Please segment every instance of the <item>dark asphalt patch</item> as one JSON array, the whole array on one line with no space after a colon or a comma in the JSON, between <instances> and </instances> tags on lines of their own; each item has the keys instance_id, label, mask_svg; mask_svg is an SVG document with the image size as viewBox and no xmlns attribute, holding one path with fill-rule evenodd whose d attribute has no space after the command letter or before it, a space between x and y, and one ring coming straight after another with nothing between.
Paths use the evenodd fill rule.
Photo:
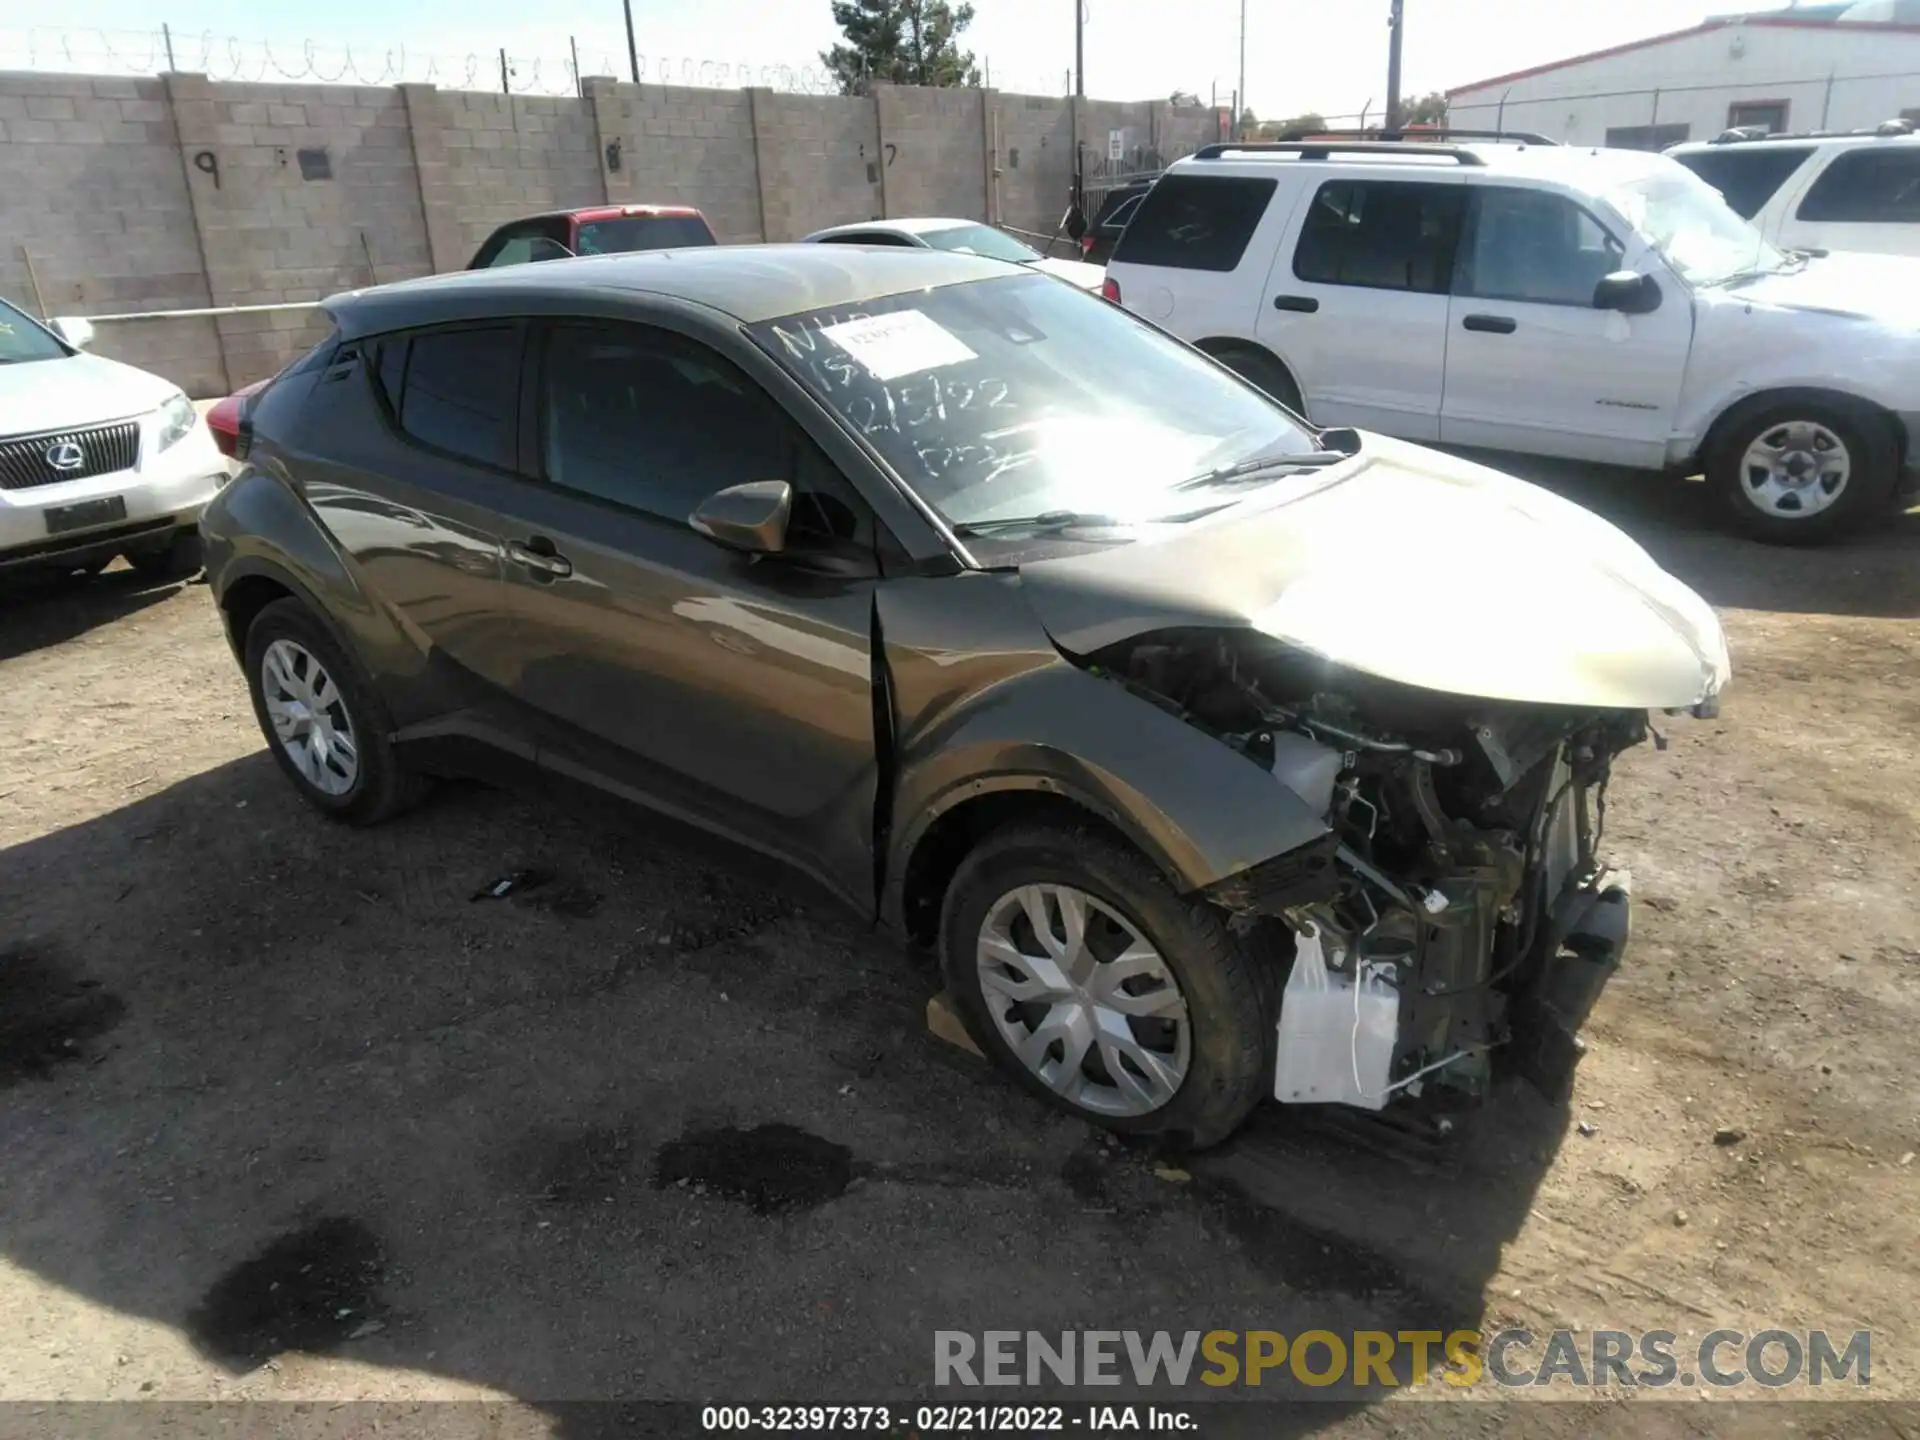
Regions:
<instances>
[{"instance_id":1,"label":"dark asphalt patch","mask_svg":"<svg viewBox=\"0 0 1920 1440\"><path fill-rule=\"evenodd\" d=\"M786 1123L773 1123L746 1130L729 1127L691 1132L660 1147L656 1155L654 1183L658 1189L689 1184L749 1206L761 1215L819 1205L844 1194L855 1173L850 1150Z\"/></svg>"},{"instance_id":2,"label":"dark asphalt patch","mask_svg":"<svg viewBox=\"0 0 1920 1440\"><path fill-rule=\"evenodd\" d=\"M378 1238L358 1220L332 1216L275 1239L258 1253L220 1276L186 1318L186 1333L200 1352L232 1365L252 1368L284 1352L326 1353L339 1347L382 1313L377 1293L384 1271L384 1255Z\"/></svg>"},{"instance_id":3,"label":"dark asphalt patch","mask_svg":"<svg viewBox=\"0 0 1920 1440\"><path fill-rule=\"evenodd\" d=\"M607 1202L636 1178L636 1162L642 1157L633 1144L632 1132L624 1128L594 1128L561 1141L548 1151L538 1165L542 1180L539 1190L540 1199L563 1206Z\"/></svg>"},{"instance_id":4,"label":"dark asphalt patch","mask_svg":"<svg viewBox=\"0 0 1920 1440\"><path fill-rule=\"evenodd\" d=\"M95 981L75 978L62 965L25 946L0 947L0 1089L29 1077L45 1076L57 1065L86 1057L88 1043L116 1027L125 1015L125 1003Z\"/></svg>"}]
</instances>

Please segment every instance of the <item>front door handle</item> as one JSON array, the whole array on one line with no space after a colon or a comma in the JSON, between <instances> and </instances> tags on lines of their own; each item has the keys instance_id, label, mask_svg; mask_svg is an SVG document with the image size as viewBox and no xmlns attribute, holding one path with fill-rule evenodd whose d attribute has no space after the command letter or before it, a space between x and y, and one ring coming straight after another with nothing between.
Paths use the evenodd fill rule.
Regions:
<instances>
[{"instance_id":1,"label":"front door handle","mask_svg":"<svg viewBox=\"0 0 1920 1440\"><path fill-rule=\"evenodd\" d=\"M1517 321L1510 317L1487 314L1468 314L1463 321L1463 328L1470 331L1500 334L1511 334L1517 330Z\"/></svg>"},{"instance_id":2,"label":"front door handle","mask_svg":"<svg viewBox=\"0 0 1920 1440\"><path fill-rule=\"evenodd\" d=\"M1292 295L1276 295L1272 303L1276 310L1304 313L1316 313L1320 307L1320 302L1316 297Z\"/></svg>"},{"instance_id":3,"label":"front door handle","mask_svg":"<svg viewBox=\"0 0 1920 1440\"><path fill-rule=\"evenodd\" d=\"M509 542L507 549L509 557L517 564L539 575L551 578L563 578L573 574L573 566L568 558L558 553L550 540L536 535L525 542Z\"/></svg>"}]
</instances>

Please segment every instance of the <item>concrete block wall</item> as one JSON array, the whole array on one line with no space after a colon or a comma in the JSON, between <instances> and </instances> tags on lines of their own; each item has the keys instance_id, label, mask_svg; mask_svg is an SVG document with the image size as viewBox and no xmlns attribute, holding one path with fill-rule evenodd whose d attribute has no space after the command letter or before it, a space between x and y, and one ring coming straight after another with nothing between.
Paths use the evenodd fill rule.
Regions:
<instances>
[{"instance_id":1,"label":"concrete block wall","mask_svg":"<svg viewBox=\"0 0 1920 1440\"><path fill-rule=\"evenodd\" d=\"M1067 208L1073 175L1074 136L1071 100L1067 98L995 94L992 102L998 117L999 174L998 179L999 223L1041 234L1052 235Z\"/></svg>"},{"instance_id":2,"label":"concrete block wall","mask_svg":"<svg viewBox=\"0 0 1920 1440\"><path fill-rule=\"evenodd\" d=\"M866 98L793 96L762 89L752 92L766 241L791 241L828 226L881 216L880 141L875 105Z\"/></svg>"},{"instance_id":3,"label":"concrete block wall","mask_svg":"<svg viewBox=\"0 0 1920 1440\"><path fill-rule=\"evenodd\" d=\"M144 80L0 72L0 295L45 314L102 314L314 301L337 291L461 268L495 226L520 215L598 203L687 203L701 208L725 243L792 240L822 226L883 216L954 215L1050 234L1066 205L1076 138L1104 156L1108 128L1126 128L1130 144L1184 147L1210 137L1211 112L1179 112L1155 103L1075 102L986 91L880 86L872 97L820 97L586 80L584 97L546 98L399 87L217 83L189 73ZM98 349L172 378L197 397L216 395L272 374L322 336L326 324L318 311L300 310L102 324ZM325 174L302 169L301 152L324 152Z\"/></svg>"},{"instance_id":4,"label":"concrete block wall","mask_svg":"<svg viewBox=\"0 0 1920 1440\"><path fill-rule=\"evenodd\" d=\"M982 90L875 85L875 93L883 167L882 186L887 214L899 216L946 216L984 219L987 213L987 134Z\"/></svg>"},{"instance_id":5,"label":"concrete block wall","mask_svg":"<svg viewBox=\"0 0 1920 1440\"><path fill-rule=\"evenodd\" d=\"M182 161L161 80L11 73L0 77L0 295L34 315L92 314L204 308L210 303ZM210 320L144 321L113 327L110 353L138 366L163 369L184 386L211 394L223 384L218 341Z\"/></svg>"},{"instance_id":6,"label":"concrete block wall","mask_svg":"<svg viewBox=\"0 0 1920 1440\"><path fill-rule=\"evenodd\" d=\"M600 163L608 202L683 204L700 208L723 243L749 243L761 241L760 186L755 155L752 103L748 92L690 87L619 84L591 78L586 84L600 142ZM619 168L614 169L608 157L608 147L618 144Z\"/></svg>"}]
</instances>

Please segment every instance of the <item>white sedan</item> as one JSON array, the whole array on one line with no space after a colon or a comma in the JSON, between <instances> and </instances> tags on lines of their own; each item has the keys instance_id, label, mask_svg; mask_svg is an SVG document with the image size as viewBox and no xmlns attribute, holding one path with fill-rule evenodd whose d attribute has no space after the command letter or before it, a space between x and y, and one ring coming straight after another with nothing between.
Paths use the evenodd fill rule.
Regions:
<instances>
[{"instance_id":1,"label":"white sedan","mask_svg":"<svg viewBox=\"0 0 1920 1440\"><path fill-rule=\"evenodd\" d=\"M176 386L143 370L81 352L92 336L86 321L57 321L51 329L0 300L0 576L14 571L96 569L122 554L137 570L157 576L183 576L199 569L197 518L226 479L225 462L192 403Z\"/></svg>"},{"instance_id":2,"label":"white sedan","mask_svg":"<svg viewBox=\"0 0 1920 1440\"><path fill-rule=\"evenodd\" d=\"M1100 292L1104 279L1104 268L1081 261L1045 256L997 228L977 222L948 218L897 218L831 227L805 237L803 243L825 243L929 248L977 255L1027 266L1093 292Z\"/></svg>"}]
</instances>

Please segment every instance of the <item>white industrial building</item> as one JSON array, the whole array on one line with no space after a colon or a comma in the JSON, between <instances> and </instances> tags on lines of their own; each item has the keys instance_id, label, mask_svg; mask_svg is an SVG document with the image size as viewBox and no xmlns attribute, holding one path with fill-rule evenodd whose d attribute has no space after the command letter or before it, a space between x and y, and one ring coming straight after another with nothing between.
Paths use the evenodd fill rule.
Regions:
<instances>
[{"instance_id":1,"label":"white industrial building","mask_svg":"<svg viewBox=\"0 0 1920 1440\"><path fill-rule=\"evenodd\" d=\"M1657 149L1689 139L1708 139L1735 126L1763 126L1772 131L1867 128L1897 116L1920 122L1920 0L1865 0L1861 3L1806 5L1765 13L1716 17L1693 27L1449 90L1449 121L1459 127L1532 131L1568 143Z\"/></svg>"}]
</instances>

